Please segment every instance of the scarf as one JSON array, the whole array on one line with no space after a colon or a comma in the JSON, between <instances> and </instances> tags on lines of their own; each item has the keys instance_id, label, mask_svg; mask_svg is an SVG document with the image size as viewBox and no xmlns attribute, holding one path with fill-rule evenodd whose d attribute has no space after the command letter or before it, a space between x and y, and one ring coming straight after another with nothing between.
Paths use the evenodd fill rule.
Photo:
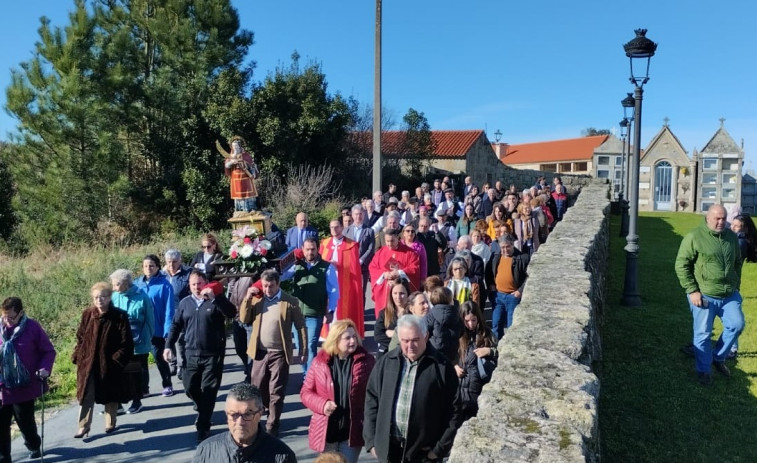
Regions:
<instances>
[{"instance_id":1,"label":"scarf","mask_svg":"<svg viewBox=\"0 0 757 463\"><path fill-rule=\"evenodd\" d=\"M28 320L27 316L23 315L18 325L11 331L9 327L3 327L2 332L3 344L0 350L0 377L5 388L12 389L28 385L31 379L28 371L21 361L15 348L14 341L18 339L24 331Z\"/></svg>"},{"instance_id":2,"label":"scarf","mask_svg":"<svg viewBox=\"0 0 757 463\"><path fill-rule=\"evenodd\" d=\"M447 285L448 288L452 291L454 299L461 305L465 302L472 300L472 286L468 277L464 277L462 280L458 280L450 279Z\"/></svg>"}]
</instances>

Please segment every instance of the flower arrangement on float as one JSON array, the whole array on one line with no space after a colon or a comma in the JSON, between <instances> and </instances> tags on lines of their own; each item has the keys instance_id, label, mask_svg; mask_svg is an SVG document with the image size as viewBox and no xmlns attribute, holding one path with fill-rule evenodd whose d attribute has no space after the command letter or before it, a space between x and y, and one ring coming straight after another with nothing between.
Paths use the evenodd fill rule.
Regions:
<instances>
[{"instance_id":1,"label":"flower arrangement on float","mask_svg":"<svg viewBox=\"0 0 757 463\"><path fill-rule=\"evenodd\" d=\"M260 237L258 231L252 227L247 225L232 232L232 243L229 249L229 256L228 261L233 262L238 273L252 273L261 271L266 265L267 261L266 256L271 249L272 245L270 241Z\"/></svg>"}]
</instances>

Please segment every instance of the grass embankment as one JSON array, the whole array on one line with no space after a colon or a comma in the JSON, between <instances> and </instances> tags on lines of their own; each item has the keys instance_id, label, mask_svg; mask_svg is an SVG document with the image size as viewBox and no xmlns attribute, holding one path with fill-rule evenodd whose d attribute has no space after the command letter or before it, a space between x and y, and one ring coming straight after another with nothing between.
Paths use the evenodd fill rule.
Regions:
<instances>
[{"instance_id":1,"label":"grass embankment","mask_svg":"<svg viewBox=\"0 0 757 463\"><path fill-rule=\"evenodd\" d=\"M757 441L754 435L757 422L757 264L744 264L741 292L744 299L743 307L746 318L746 328L740 339L739 360L726 362L734 376L728 379L714 373L714 385L705 388L696 381L693 361L678 350L691 341L692 321L685 295L674 272L674 261L682 236L705 220L701 214L645 213L640 217L638 227L640 232L639 287L643 303L641 308L620 307L625 263L625 238L619 238L619 216L612 217L609 289L602 330L604 356L598 371L601 381L599 417L603 462L757 462ZM718 319L716 326L717 336L722 328Z\"/></svg>"},{"instance_id":2,"label":"grass embankment","mask_svg":"<svg viewBox=\"0 0 757 463\"><path fill-rule=\"evenodd\" d=\"M0 299L11 296L20 297L29 316L38 320L48 333L57 351L57 356L50 382L51 390L46 399L48 404L60 404L70 401L75 395L75 368L70 359L82 309L91 305L89 289L97 281L108 281L109 274L120 267L133 270L136 276L141 275L141 263L144 256L151 253L162 256L168 248L180 249L187 264L195 252L199 251L200 234L172 238L150 244L117 249L84 246L59 249L40 249L23 258L13 258L1 257L0 262ZM221 241L225 236L217 235Z\"/></svg>"}]
</instances>

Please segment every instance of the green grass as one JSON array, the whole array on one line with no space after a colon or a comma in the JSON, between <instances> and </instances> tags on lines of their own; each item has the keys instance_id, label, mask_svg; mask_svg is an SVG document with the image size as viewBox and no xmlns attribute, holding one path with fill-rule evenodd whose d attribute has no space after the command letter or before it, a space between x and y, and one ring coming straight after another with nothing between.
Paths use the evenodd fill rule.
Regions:
<instances>
[{"instance_id":1,"label":"green grass","mask_svg":"<svg viewBox=\"0 0 757 463\"><path fill-rule=\"evenodd\" d=\"M133 270L136 276L141 275L141 261L146 254L153 253L162 256L167 249L174 248L182 251L186 264L199 249L200 238L197 234L170 238L153 244L114 249L80 246L61 249L40 249L22 258L11 258L0 255L0 299L11 296L20 297L29 316L39 321L48 334L56 349L57 355L50 381L51 390L46 398L48 406L69 402L75 395L76 387L75 368L70 359L75 341L75 333L79 323L82 309L91 304L89 289L97 281L108 281L109 274L120 267ZM219 240L228 240L227 233L217 234Z\"/></svg>"},{"instance_id":2,"label":"green grass","mask_svg":"<svg viewBox=\"0 0 757 463\"><path fill-rule=\"evenodd\" d=\"M738 362L727 362L734 376L730 380L714 374L714 384L708 389L697 384L693 360L684 356L678 349L691 341L692 322L685 295L674 273L674 261L682 236L703 221L702 215L679 213L647 213L641 215L638 223L641 251L639 261L639 287L643 304L637 308L620 307L625 265L625 238L619 238L619 217L613 215L611 225L611 256L608 294L602 327L603 359L597 368L601 383L599 421L603 462L757 462L757 441L754 434L757 421L757 264L744 264L741 290L747 326L741 336ZM717 320L716 329L719 335L720 326Z\"/></svg>"}]
</instances>

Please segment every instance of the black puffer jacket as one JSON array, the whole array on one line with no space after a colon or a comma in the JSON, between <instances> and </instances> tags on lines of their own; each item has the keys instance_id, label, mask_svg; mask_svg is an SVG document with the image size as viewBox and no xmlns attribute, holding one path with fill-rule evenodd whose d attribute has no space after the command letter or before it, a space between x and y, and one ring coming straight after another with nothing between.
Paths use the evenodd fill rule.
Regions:
<instances>
[{"instance_id":1,"label":"black puffer jacket","mask_svg":"<svg viewBox=\"0 0 757 463\"><path fill-rule=\"evenodd\" d=\"M477 402L483 387L491 378L491 374L497 363L497 358L492 355L485 357L479 359L475 352L476 346L472 341L468 347L467 353L465 357L460 363L465 372L464 376L460 379L460 396L462 404L462 409L463 419L466 420L477 415L478 410L478 406Z\"/></svg>"},{"instance_id":2,"label":"black puffer jacket","mask_svg":"<svg viewBox=\"0 0 757 463\"><path fill-rule=\"evenodd\" d=\"M456 363L458 347L458 340L463 331L464 326L457 307L453 305L441 304L437 304L430 310L426 316L429 338L429 343L437 350L445 355L450 362Z\"/></svg>"},{"instance_id":3,"label":"black puffer jacket","mask_svg":"<svg viewBox=\"0 0 757 463\"><path fill-rule=\"evenodd\" d=\"M234 442L230 432L215 435L199 444L193 459L191 463L215 463L222 462L245 463L267 463L271 462L284 463L297 463L296 455L289 447L277 438L266 433L264 427L259 423L258 434L253 444L247 447L241 448Z\"/></svg>"}]
</instances>

